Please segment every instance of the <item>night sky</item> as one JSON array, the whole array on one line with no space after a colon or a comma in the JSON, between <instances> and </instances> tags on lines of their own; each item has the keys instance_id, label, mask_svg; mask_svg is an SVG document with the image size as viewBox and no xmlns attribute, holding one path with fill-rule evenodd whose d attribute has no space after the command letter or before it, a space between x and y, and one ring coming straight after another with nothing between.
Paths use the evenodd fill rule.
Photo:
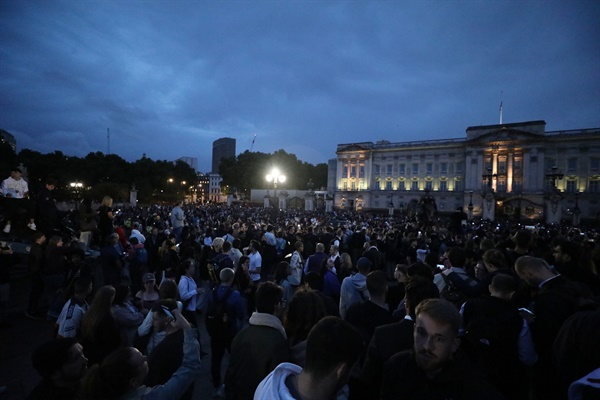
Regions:
<instances>
[{"instance_id":1,"label":"night sky","mask_svg":"<svg viewBox=\"0 0 600 400\"><path fill-rule=\"evenodd\" d=\"M501 95L503 100L503 123L546 120L548 131L600 127L600 1L308 1L12 1L0 0L0 128L15 134L19 149L28 148L45 153L59 150L68 155L83 156L92 151L108 152L107 128L110 128L110 151L132 162L146 153L149 158L171 160L184 156L198 157L200 171L209 172L213 140L222 137L236 138L238 154L250 148L255 133L254 151L270 153L282 148L313 165L335 157L336 144L376 140L403 141L464 137L468 126L498 124Z\"/></svg>"}]
</instances>

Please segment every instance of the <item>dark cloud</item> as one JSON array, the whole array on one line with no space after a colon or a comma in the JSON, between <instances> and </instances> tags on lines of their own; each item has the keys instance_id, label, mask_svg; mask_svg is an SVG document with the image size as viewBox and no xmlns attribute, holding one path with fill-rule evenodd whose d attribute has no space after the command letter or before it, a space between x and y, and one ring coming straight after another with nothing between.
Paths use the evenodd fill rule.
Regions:
<instances>
[{"instance_id":1,"label":"dark cloud","mask_svg":"<svg viewBox=\"0 0 600 400\"><path fill-rule=\"evenodd\" d=\"M254 133L258 134L254 149L265 153L284 148L305 162L318 163L334 157L337 143L377 140L413 140L462 137L467 126L498 123L501 90L504 97L504 122L546 119L548 130L600 127L600 3L593 1L505 1L501 2L445 1L409 2L265 1L4 1L0 15L0 127L16 134L19 146L45 152L56 150L75 155L107 150L107 127L111 133L111 151L133 161L145 153L155 159L173 159L183 156L198 156L201 171L210 169L211 141L224 136L237 138L239 153L250 148Z\"/></svg>"}]
</instances>

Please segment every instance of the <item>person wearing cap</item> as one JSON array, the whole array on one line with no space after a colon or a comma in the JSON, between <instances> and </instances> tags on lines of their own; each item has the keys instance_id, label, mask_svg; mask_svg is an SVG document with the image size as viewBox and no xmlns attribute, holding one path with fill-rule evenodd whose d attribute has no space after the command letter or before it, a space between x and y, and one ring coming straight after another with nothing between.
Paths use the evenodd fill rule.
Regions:
<instances>
[{"instance_id":1,"label":"person wearing cap","mask_svg":"<svg viewBox=\"0 0 600 400\"><path fill-rule=\"evenodd\" d=\"M29 220L27 227L35 232L36 226L34 222L34 216L35 212L34 205L28 198L29 193L28 184L21 176L22 172L19 168L13 168L10 173L10 177L1 182L1 193L5 198L6 224L3 230L4 233L10 233L11 229L11 222L15 220L19 209L24 207L27 211L27 217Z\"/></svg>"},{"instance_id":2,"label":"person wearing cap","mask_svg":"<svg viewBox=\"0 0 600 400\"><path fill-rule=\"evenodd\" d=\"M153 273L147 273L143 275L142 279L144 287L136 293L134 301L136 302L136 305L144 315L148 314L154 305L158 303L160 299L160 295L156 289L156 279Z\"/></svg>"},{"instance_id":3,"label":"person wearing cap","mask_svg":"<svg viewBox=\"0 0 600 400\"><path fill-rule=\"evenodd\" d=\"M41 345L33 352L32 359L32 364L34 368L42 378L42 380L27 397L28 400L61 400L80 399L79 395L80 383L87 370L88 360L84 355L82 345L78 343L75 338L62 338L60 339L54 339Z\"/></svg>"},{"instance_id":4,"label":"person wearing cap","mask_svg":"<svg viewBox=\"0 0 600 400\"><path fill-rule=\"evenodd\" d=\"M369 292L366 285L367 275L370 271L372 264L370 260L365 257L358 258L357 265L358 273L357 273L345 278L342 282L340 293L340 301L339 308L341 317L345 318L347 310L352 304L368 300L370 297Z\"/></svg>"}]
</instances>

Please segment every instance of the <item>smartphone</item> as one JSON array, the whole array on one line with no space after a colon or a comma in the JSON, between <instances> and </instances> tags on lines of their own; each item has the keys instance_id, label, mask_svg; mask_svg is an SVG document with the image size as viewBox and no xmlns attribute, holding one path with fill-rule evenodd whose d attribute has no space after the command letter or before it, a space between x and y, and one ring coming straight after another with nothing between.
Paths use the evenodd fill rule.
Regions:
<instances>
[{"instance_id":1,"label":"smartphone","mask_svg":"<svg viewBox=\"0 0 600 400\"><path fill-rule=\"evenodd\" d=\"M168 317L174 321L176 320L175 316L173 315L169 309L165 306L161 306L161 307Z\"/></svg>"}]
</instances>

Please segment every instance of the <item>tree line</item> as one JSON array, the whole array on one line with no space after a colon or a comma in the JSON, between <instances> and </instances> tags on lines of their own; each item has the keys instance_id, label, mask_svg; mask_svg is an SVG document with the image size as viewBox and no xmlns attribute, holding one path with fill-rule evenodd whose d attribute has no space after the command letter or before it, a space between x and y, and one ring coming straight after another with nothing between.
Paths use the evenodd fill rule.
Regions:
<instances>
[{"instance_id":1,"label":"tree line","mask_svg":"<svg viewBox=\"0 0 600 400\"><path fill-rule=\"evenodd\" d=\"M67 156L60 151L44 154L26 148L16 153L8 143L0 141L0 181L9 176L10 169L21 164L27 169L27 180L32 192L37 191L48 177L54 177L58 182L56 196L58 200L68 200L86 195L97 201L107 194L117 202L129 202L129 192L134 185L138 192L138 202L143 203L171 202L182 198L199 181L197 172L183 161L153 160L145 156L133 162L129 162L117 155L92 152L84 157ZM234 187L240 192L246 192L249 198L249 190L253 188L265 189L273 186L264 178L273 166L277 166L287 177L286 183L280 188L306 189L307 182L312 179L316 188L325 187L327 183L327 164L312 165L301 161L294 155L279 150L273 154L269 154L247 151L234 158L224 159L221 163L219 170L223 179L221 184L223 191L232 191ZM83 183L82 189L76 192L70 186L71 181Z\"/></svg>"}]
</instances>

